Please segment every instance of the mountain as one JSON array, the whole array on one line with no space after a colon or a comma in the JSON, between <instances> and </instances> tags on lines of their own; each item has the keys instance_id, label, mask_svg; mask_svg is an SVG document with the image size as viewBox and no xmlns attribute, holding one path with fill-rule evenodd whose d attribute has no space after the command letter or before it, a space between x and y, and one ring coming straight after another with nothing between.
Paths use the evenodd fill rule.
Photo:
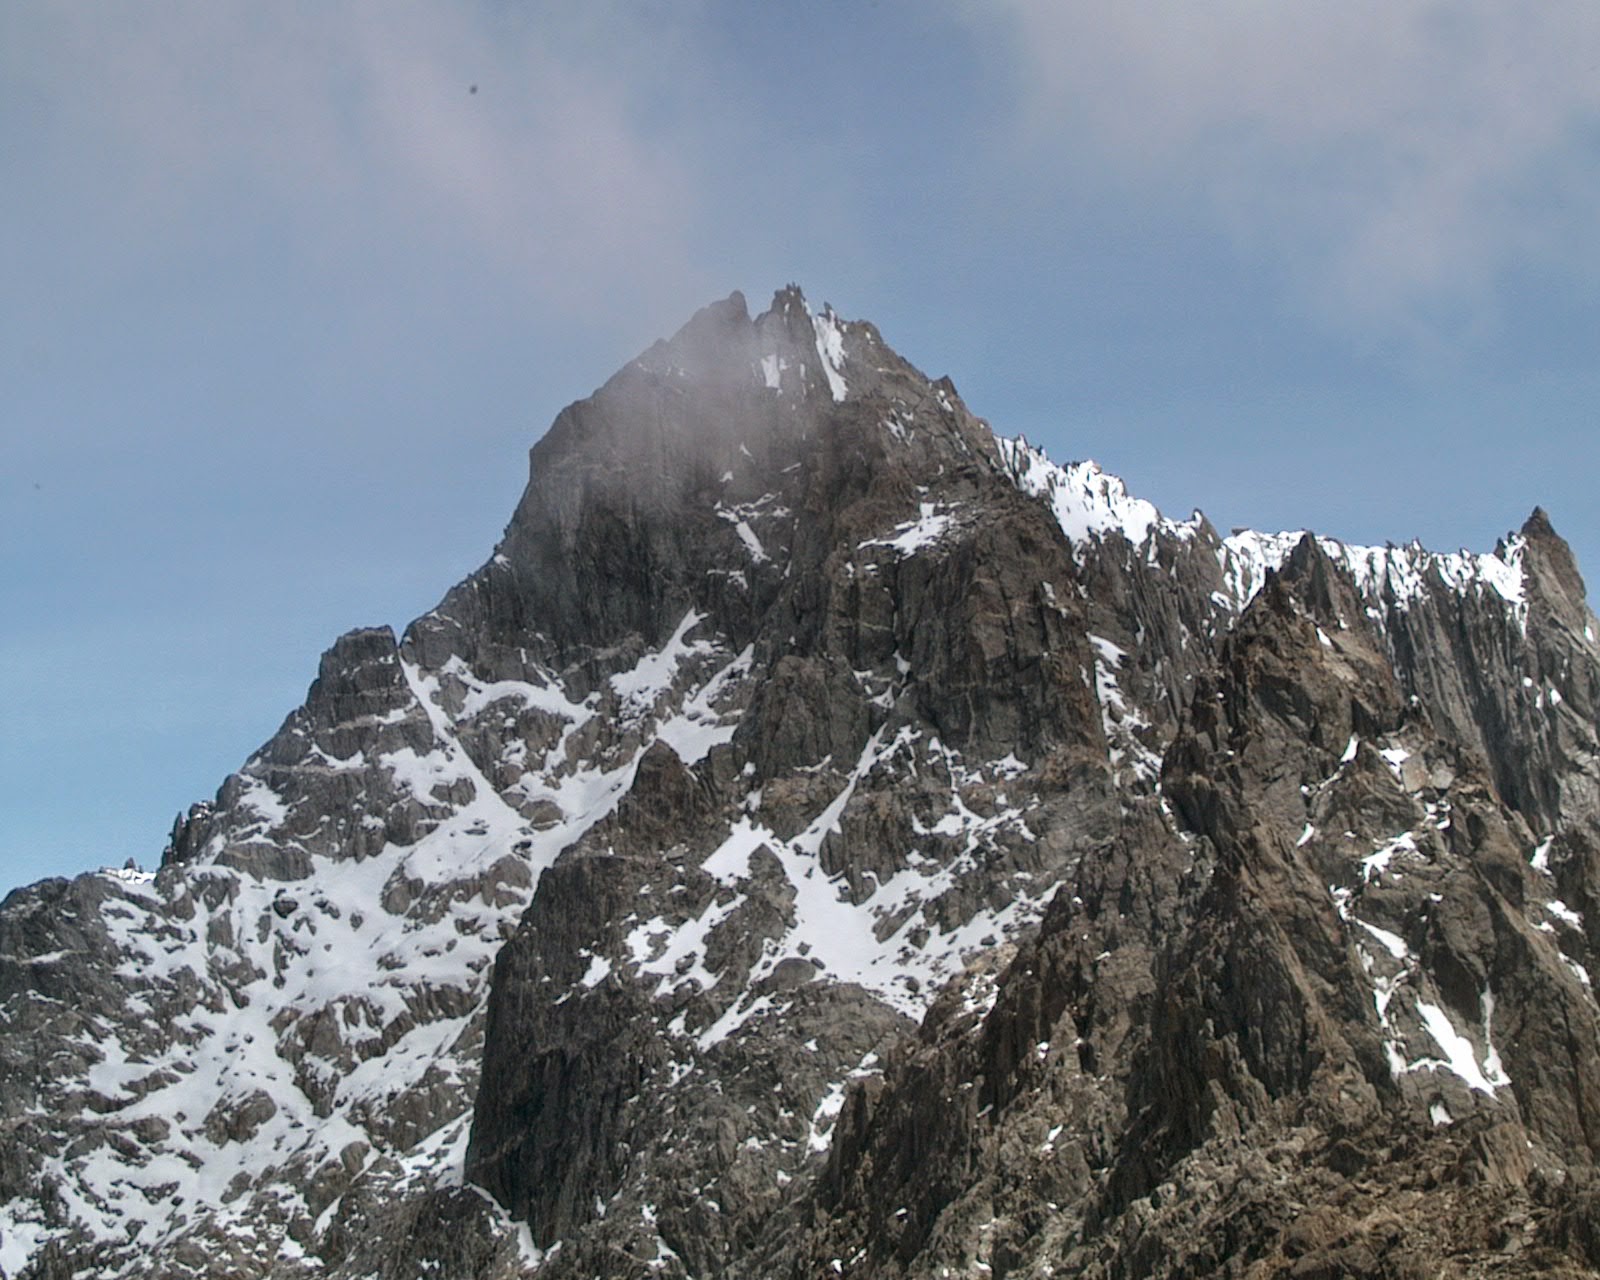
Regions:
<instances>
[{"instance_id":1,"label":"mountain","mask_svg":"<svg viewBox=\"0 0 1600 1280\"><path fill-rule=\"evenodd\" d=\"M1600 645L1573 557L1540 510L1488 555L1348 546L1309 534L1217 533L1202 516L1173 522L1090 462L1063 467L972 417L948 379L928 380L863 323L813 311L792 287L753 319L739 294L705 309L562 415L532 451L529 484L493 556L404 632L354 630L327 650L304 703L216 794L179 819L156 873L119 869L20 889L0 904L0 1272L7 1277L639 1277L1452 1276L1600 1274L1600 1017L1589 976L1600 928Z\"/></svg>"}]
</instances>

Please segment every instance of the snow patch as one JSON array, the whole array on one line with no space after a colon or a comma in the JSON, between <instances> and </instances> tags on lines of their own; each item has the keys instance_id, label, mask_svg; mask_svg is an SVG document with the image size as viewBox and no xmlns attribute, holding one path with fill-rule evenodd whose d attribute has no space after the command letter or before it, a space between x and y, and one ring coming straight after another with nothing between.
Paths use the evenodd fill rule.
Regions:
<instances>
[{"instance_id":1,"label":"snow patch","mask_svg":"<svg viewBox=\"0 0 1600 1280\"><path fill-rule=\"evenodd\" d=\"M1550 875L1549 862L1549 855L1555 837L1551 836L1546 838L1537 845L1530 856L1529 864L1532 869L1542 874Z\"/></svg>"},{"instance_id":2,"label":"snow patch","mask_svg":"<svg viewBox=\"0 0 1600 1280\"><path fill-rule=\"evenodd\" d=\"M1491 1044L1481 1065L1477 1060L1472 1042L1457 1029L1440 1006L1418 999L1416 1008L1424 1026L1444 1056L1442 1061L1420 1060L1410 1065L1409 1070L1443 1067L1457 1076L1471 1089L1492 1096L1497 1088L1511 1083L1501 1069L1498 1055ZM1485 993L1485 1023L1486 1039L1493 1006L1492 997Z\"/></svg>"},{"instance_id":3,"label":"snow patch","mask_svg":"<svg viewBox=\"0 0 1600 1280\"><path fill-rule=\"evenodd\" d=\"M1379 879L1388 872L1392 861L1398 854L1407 853L1416 855L1418 851L1413 834L1408 832L1400 835L1382 845L1372 854L1362 859L1361 864L1363 881L1369 883Z\"/></svg>"},{"instance_id":4,"label":"snow patch","mask_svg":"<svg viewBox=\"0 0 1600 1280\"><path fill-rule=\"evenodd\" d=\"M649 711L676 681L679 667L686 661L715 652L716 646L711 640L687 641L687 635L704 621L705 615L691 608L686 612L662 649L644 656L629 670L612 675L609 682L612 689L628 708L636 712Z\"/></svg>"},{"instance_id":5,"label":"snow patch","mask_svg":"<svg viewBox=\"0 0 1600 1280\"><path fill-rule=\"evenodd\" d=\"M842 375L844 366L844 345L843 326L830 307L825 307L823 313L812 317L816 347L832 397L838 403L846 398L848 387Z\"/></svg>"},{"instance_id":6,"label":"snow patch","mask_svg":"<svg viewBox=\"0 0 1600 1280\"><path fill-rule=\"evenodd\" d=\"M995 438L1002 467L1021 491L1046 501L1081 562L1081 544L1093 539L1099 540L1112 533L1121 534L1136 550L1144 546L1155 529L1177 539L1191 538L1199 526L1198 518L1185 523L1166 520L1152 503L1130 495L1122 479L1103 471L1092 459L1061 467L1021 437L1015 439Z\"/></svg>"},{"instance_id":7,"label":"snow patch","mask_svg":"<svg viewBox=\"0 0 1600 1280\"><path fill-rule=\"evenodd\" d=\"M936 503L921 502L917 518L897 525L894 534L889 537L863 541L858 546L858 551L878 547L888 548L899 558L910 556L925 548L935 545L950 527L952 519L951 508L940 509Z\"/></svg>"}]
</instances>

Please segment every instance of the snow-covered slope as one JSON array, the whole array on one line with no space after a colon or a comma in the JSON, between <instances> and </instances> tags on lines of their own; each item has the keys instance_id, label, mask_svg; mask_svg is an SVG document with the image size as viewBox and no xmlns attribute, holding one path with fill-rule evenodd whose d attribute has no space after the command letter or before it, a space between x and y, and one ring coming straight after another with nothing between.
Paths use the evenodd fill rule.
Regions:
<instances>
[{"instance_id":1,"label":"snow-covered slope","mask_svg":"<svg viewBox=\"0 0 1600 1280\"><path fill-rule=\"evenodd\" d=\"M1165 519L1153 504L1130 494L1122 480L1105 472L1091 459L1060 466L1021 437L1010 439L997 436L996 443L1002 463L1012 475L1019 488L1048 502L1064 534L1076 545L1116 532L1137 549L1146 546L1155 529L1172 538L1192 537L1199 526L1198 517L1182 523Z\"/></svg>"},{"instance_id":2,"label":"snow-covered slope","mask_svg":"<svg viewBox=\"0 0 1600 1280\"><path fill-rule=\"evenodd\" d=\"M350 1188L390 1198L459 1183L477 1079L490 965L549 864L619 802L647 745L659 737L691 759L730 737L736 716L720 709L741 661L707 639L685 640L697 619L689 614L662 647L613 675L606 687L572 699L556 679L479 681L455 658L431 672L376 632L361 636L370 666L395 668L399 677L379 701L342 720L313 701L178 834L187 854L154 873L121 869L16 895L6 906L12 929L82 934L107 986L103 999L64 1003L41 981L7 993L6 1022L59 1036L58 1061L82 1068L43 1074L15 1133L31 1133L30 1175L51 1199L16 1197L0 1209L0 1271L15 1276L42 1242L61 1235L97 1243L102 1274L138 1273L177 1241L199 1240L231 1268L321 1264L305 1248L328 1230ZM548 749L533 756L525 738L505 745L487 778L460 733L521 715L547 726ZM36 977L84 950L5 957ZM373 835L357 853L326 836L334 817ZM340 738L366 733L366 749L336 755Z\"/></svg>"}]
</instances>

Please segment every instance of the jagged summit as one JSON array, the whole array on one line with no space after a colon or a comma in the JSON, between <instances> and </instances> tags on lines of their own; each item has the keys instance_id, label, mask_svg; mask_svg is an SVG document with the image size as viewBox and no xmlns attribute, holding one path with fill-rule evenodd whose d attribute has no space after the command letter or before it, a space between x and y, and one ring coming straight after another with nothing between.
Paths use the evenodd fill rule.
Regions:
<instances>
[{"instance_id":1,"label":"jagged summit","mask_svg":"<svg viewBox=\"0 0 1600 1280\"><path fill-rule=\"evenodd\" d=\"M1061 1275L1590 1274L1600 1027L1589 976L1600 918L1600 650L1575 564L1541 510L1487 555L1348 545L1305 532L1218 534L1202 515L1172 521L1090 461L1060 467L1024 441L1002 439L862 322L812 310L792 285L754 318L739 293L711 305L564 412L531 451L529 484L491 558L399 636L382 627L340 637L279 732L178 825L159 873L109 872L19 890L0 909L0 1272L13 1276L586 1277Z\"/></svg>"}]
</instances>

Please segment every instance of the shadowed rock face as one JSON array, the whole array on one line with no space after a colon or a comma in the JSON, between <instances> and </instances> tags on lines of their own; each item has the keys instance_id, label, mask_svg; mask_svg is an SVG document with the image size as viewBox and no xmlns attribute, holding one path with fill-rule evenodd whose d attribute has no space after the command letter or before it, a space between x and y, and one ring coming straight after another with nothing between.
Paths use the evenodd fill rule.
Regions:
<instances>
[{"instance_id":1,"label":"shadowed rock face","mask_svg":"<svg viewBox=\"0 0 1600 1280\"><path fill-rule=\"evenodd\" d=\"M216 795L179 820L159 873L110 872L18 890L0 912L0 1270L31 1275L571 1277L1579 1275L1598 1265L1600 1042L1589 949L1600 942L1596 627L1570 554L1540 510L1490 556L1450 556L1168 521L1090 463L1061 468L971 416L946 378L932 382L888 348L871 325L813 312L791 287L753 319L739 294L708 308L561 416L533 450L528 488L491 560L404 632L356 630L330 648L303 705Z\"/></svg>"}]
</instances>

